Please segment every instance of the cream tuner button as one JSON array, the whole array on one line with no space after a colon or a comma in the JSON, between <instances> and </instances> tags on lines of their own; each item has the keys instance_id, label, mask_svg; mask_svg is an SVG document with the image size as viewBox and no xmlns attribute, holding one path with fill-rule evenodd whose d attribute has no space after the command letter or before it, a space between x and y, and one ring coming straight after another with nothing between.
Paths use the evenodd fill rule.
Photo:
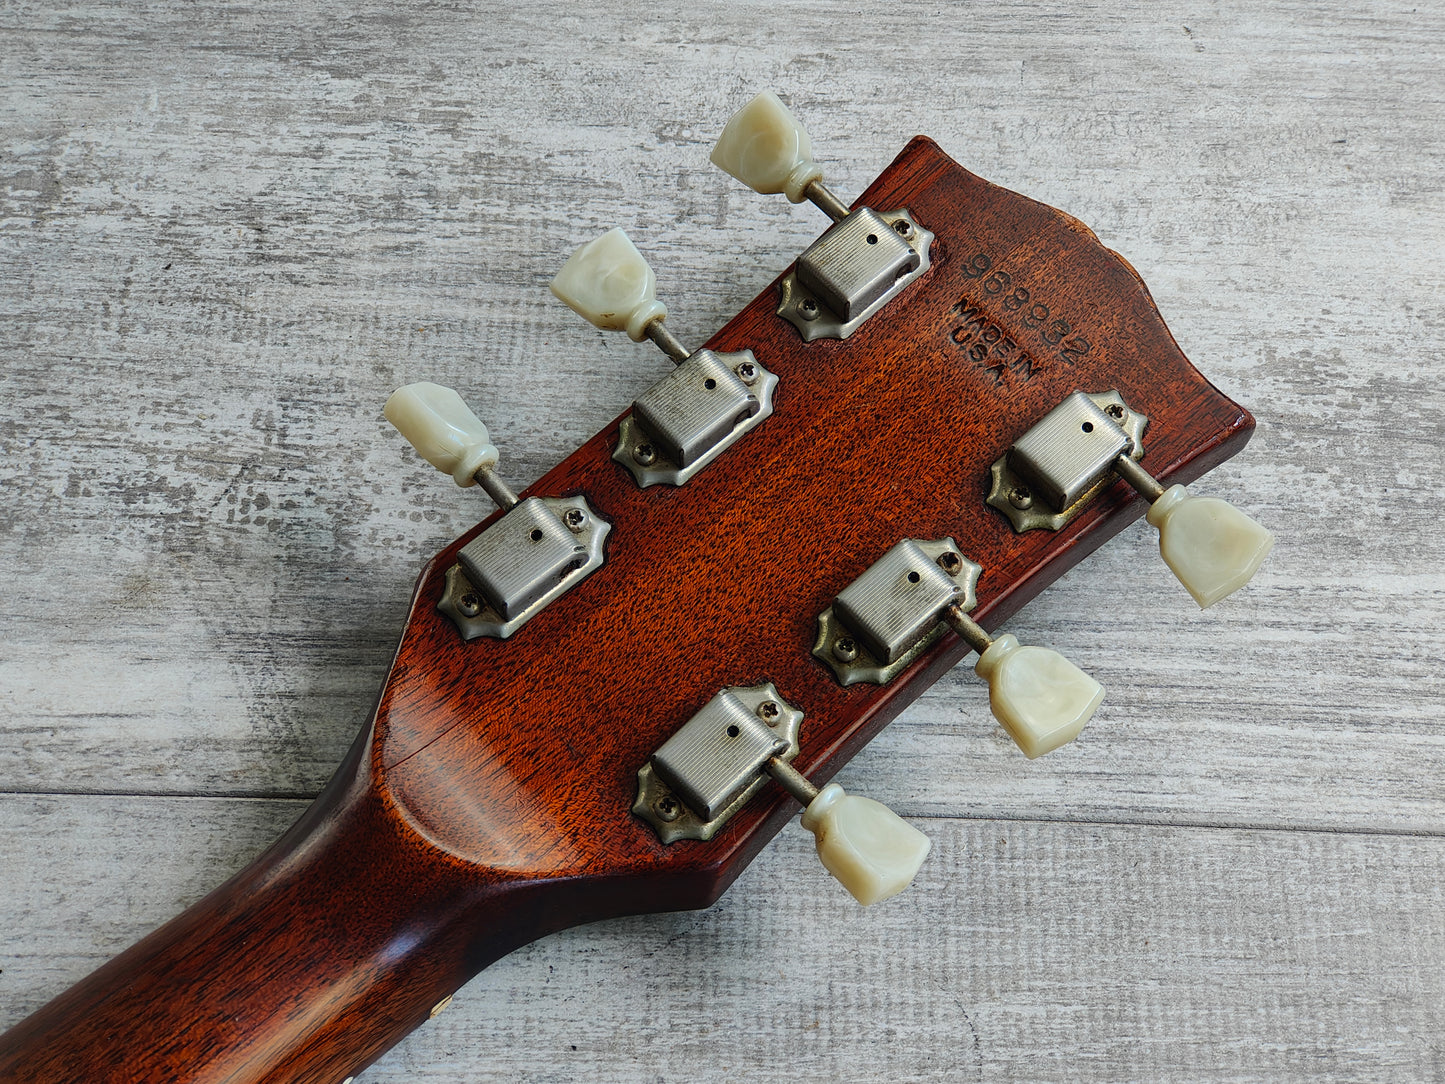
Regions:
<instances>
[{"instance_id":1,"label":"cream tuner button","mask_svg":"<svg viewBox=\"0 0 1445 1084\"><path fill-rule=\"evenodd\" d=\"M822 177L822 170L812 159L812 147L807 131L774 93L767 91L759 94L729 119L710 157L714 164L747 186L762 194L784 193L793 204L809 198L807 188Z\"/></svg>"},{"instance_id":2,"label":"cream tuner button","mask_svg":"<svg viewBox=\"0 0 1445 1084\"><path fill-rule=\"evenodd\" d=\"M641 341L648 335L648 325L665 318L668 309L656 297L656 277L648 263L622 229L614 228L598 238L581 246L574 252L551 282L552 293L599 329L626 331L633 341Z\"/></svg>"},{"instance_id":3,"label":"cream tuner button","mask_svg":"<svg viewBox=\"0 0 1445 1084\"><path fill-rule=\"evenodd\" d=\"M869 798L846 794L838 784L828 784L810 801L802 816L802 825L815 835L817 852L824 866L862 905L870 905L892 897L908 887L932 847L928 838L884 805Z\"/></svg>"},{"instance_id":4,"label":"cream tuner button","mask_svg":"<svg viewBox=\"0 0 1445 1084\"><path fill-rule=\"evenodd\" d=\"M469 409L456 391L433 383L421 382L403 386L391 395L384 408L385 417L432 466L451 475L459 486L474 485L478 471L490 471L498 461L498 451L490 442L487 428Z\"/></svg>"},{"instance_id":5,"label":"cream tuner button","mask_svg":"<svg viewBox=\"0 0 1445 1084\"><path fill-rule=\"evenodd\" d=\"M1168 487L1151 505L1147 513L1148 522L1159 530L1161 557L1203 609L1236 591L1250 580L1272 548L1275 540L1271 532L1221 498L1189 495L1182 484Z\"/></svg>"},{"instance_id":6,"label":"cream tuner button","mask_svg":"<svg viewBox=\"0 0 1445 1084\"><path fill-rule=\"evenodd\" d=\"M1002 634L982 651L974 671L989 683L991 712L1030 760L1062 746L1077 737L1103 699L1103 688L1098 682L1054 650L1035 646L1022 646L1012 634Z\"/></svg>"}]
</instances>

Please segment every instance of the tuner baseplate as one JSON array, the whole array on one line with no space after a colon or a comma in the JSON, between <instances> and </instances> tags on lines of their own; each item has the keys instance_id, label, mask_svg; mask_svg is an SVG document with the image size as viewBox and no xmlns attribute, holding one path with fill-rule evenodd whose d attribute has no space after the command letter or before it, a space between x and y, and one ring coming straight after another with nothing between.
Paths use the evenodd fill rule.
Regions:
<instances>
[{"instance_id":1,"label":"tuner baseplate","mask_svg":"<svg viewBox=\"0 0 1445 1084\"><path fill-rule=\"evenodd\" d=\"M817 637L811 654L830 668L841 685L846 686L859 682L885 685L933 646L947 628L937 615L950 599L967 613L977 605L976 587L983 568L962 555L951 537L940 540L905 540L890 550L847 588L817 618ZM899 621L916 595L929 596L927 575L920 580L917 572L907 573L910 565L934 574L939 581L949 583L954 590L919 599L913 621ZM929 627L920 634L914 629L896 642L889 642L903 624L913 625L926 619ZM946 574L939 570L940 558L957 570ZM850 594L862 597L862 603L849 606ZM915 588L898 582L905 573ZM845 620L839 613L840 606L853 620ZM878 626L879 632L870 632L870 626Z\"/></svg>"},{"instance_id":2,"label":"tuner baseplate","mask_svg":"<svg viewBox=\"0 0 1445 1084\"><path fill-rule=\"evenodd\" d=\"M726 354L700 349L636 400L632 410L620 421L618 443L612 458L629 471L641 489L656 484L682 486L774 413L773 396L780 378L761 365L750 349Z\"/></svg>"},{"instance_id":3,"label":"tuner baseplate","mask_svg":"<svg viewBox=\"0 0 1445 1084\"><path fill-rule=\"evenodd\" d=\"M1017 534L1040 528L1058 531L1077 517L1090 502L1118 478L1109 472L1086 488L1061 511L1051 506L1042 494L1037 494L1009 463L1009 453L1004 453L990 467L990 490L985 503L1005 514ZM1128 455L1138 461L1144 454L1143 435L1149 420L1146 416L1130 408L1117 391L1086 394L1130 439Z\"/></svg>"},{"instance_id":4,"label":"tuner baseplate","mask_svg":"<svg viewBox=\"0 0 1445 1084\"><path fill-rule=\"evenodd\" d=\"M443 594L436 608L453 622L465 641L487 636L505 640L553 601L604 564L604 543L612 526L596 514L582 496L557 498L531 498L520 503L460 551L458 563L447 569ZM517 547L533 546L550 551L565 551L560 559L548 559L551 553L543 553L540 563L527 563L531 554L517 554ZM553 536L562 536L570 545L563 546ZM463 565L472 565L472 576Z\"/></svg>"},{"instance_id":5,"label":"tuner baseplate","mask_svg":"<svg viewBox=\"0 0 1445 1084\"><path fill-rule=\"evenodd\" d=\"M708 820L693 810L659 774L650 758L638 772L638 789L632 812L652 825L662 843L667 844L686 839L704 841L712 839L727 822L770 778L760 771ZM710 709L723 697L740 708L766 720L766 728L782 747L775 755L779 760L790 762L797 756L803 712L785 702L771 682L753 687L735 687L727 689L689 720L673 737L673 742L695 724L708 722ZM696 760L696 749L682 751L680 758ZM668 749L669 742L658 750L659 755Z\"/></svg>"},{"instance_id":6,"label":"tuner baseplate","mask_svg":"<svg viewBox=\"0 0 1445 1084\"><path fill-rule=\"evenodd\" d=\"M794 325L806 343L821 338L846 339L872 316L928 271L934 233L922 227L906 209L879 213L860 207L834 225L806 251L779 284L780 302L776 313ZM916 255L917 262L901 258L900 248ZM848 313L836 311L846 305Z\"/></svg>"}]
</instances>

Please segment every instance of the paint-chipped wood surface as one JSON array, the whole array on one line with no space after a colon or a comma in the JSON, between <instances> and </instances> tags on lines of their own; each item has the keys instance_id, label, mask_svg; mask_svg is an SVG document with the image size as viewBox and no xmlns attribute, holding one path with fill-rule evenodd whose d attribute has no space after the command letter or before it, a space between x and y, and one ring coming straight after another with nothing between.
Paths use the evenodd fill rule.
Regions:
<instances>
[{"instance_id":1,"label":"paint-chipped wood surface","mask_svg":"<svg viewBox=\"0 0 1445 1084\"><path fill-rule=\"evenodd\" d=\"M879 1079L1439 1079L1445 1076L1445 810L1444 547L1433 508L1445 477L1444 13L1432 6L1172 5L721 5L660 14L640 5L539 5L489 11L436 6L13 6L0 11L0 855L0 1027L14 1022L225 878L290 823L340 760L382 677L419 565L483 514L480 500L422 466L379 417L392 386L423 377L456 386L492 424L514 483L529 483L593 433L666 368L657 352L591 330L549 297L544 284L572 246L620 223L652 259L678 335L700 342L754 295L821 227L817 213L749 193L706 163L721 121L757 87L774 86L806 119L835 189L851 197L920 131L979 174L1076 214L1139 269L1186 354L1261 423L1250 447L1199 487L1231 497L1278 530L1281 542L1252 588L1201 616L1134 527L1017 615L1013 632L1060 648L1105 682L1109 699L1079 744L1029 764L993 724L967 667L943 680L848 768L841 781L893 804L936 837L935 853L913 893L863 913L817 871L800 830L788 830L712 911L610 923L553 937L491 968L362 1081L640 1080Z\"/></svg>"}]
</instances>

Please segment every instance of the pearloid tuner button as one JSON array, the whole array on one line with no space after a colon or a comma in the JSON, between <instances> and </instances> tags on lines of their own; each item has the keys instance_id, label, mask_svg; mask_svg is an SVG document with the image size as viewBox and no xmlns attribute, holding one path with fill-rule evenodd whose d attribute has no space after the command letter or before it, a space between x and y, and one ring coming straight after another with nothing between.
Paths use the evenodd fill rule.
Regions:
<instances>
[{"instance_id":1,"label":"pearloid tuner button","mask_svg":"<svg viewBox=\"0 0 1445 1084\"><path fill-rule=\"evenodd\" d=\"M465 487L475 484L477 472L488 472L498 463L499 451L490 443L487 428L466 405L456 391L433 383L421 382L403 386L391 395L384 408L385 417L431 465L452 476L458 485Z\"/></svg>"},{"instance_id":2,"label":"pearloid tuner button","mask_svg":"<svg viewBox=\"0 0 1445 1084\"><path fill-rule=\"evenodd\" d=\"M932 847L928 838L878 801L846 793L836 784L828 784L810 801L802 816L802 825L815 835L817 852L824 866L862 905L870 905L900 893L912 880Z\"/></svg>"},{"instance_id":3,"label":"pearloid tuner button","mask_svg":"<svg viewBox=\"0 0 1445 1084\"><path fill-rule=\"evenodd\" d=\"M642 341L647 335L648 325L665 318L668 309L656 297L656 277L648 263L621 228L613 228L598 238L581 246L574 252L551 282L552 293L600 330L625 330L633 341Z\"/></svg>"},{"instance_id":4,"label":"pearloid tuner button","mask_svg":"<svg viewBox=\"0 0 1445 1084\"><path fill-rule=\"evenodd\" d=\"M1275 541L1272 533L1221 498L1190 496L1183 485L1172 485L1152 502L1146 520L1160 531L1160 552L1167 565L1203 609L1222 599L1248 582L1271 550Z\"/></svg>"},{"instance_id":5,"label":"pearloid tuner button","mask_svg":"<svg viewBox=\"0 0 1445 1084\"><path fill-rule=\"evenodd\" d=\"M711 154L711 162L760 194L784 193L793 204L809 198L808 187L822 178L822 169L812 159L811 142L803 126L774 93L764 90L729 119Z\"/></svg>"},{"instance_id":6,"label":"pearloid tuner button","mask_svg":"<svg viewBox=\"0 0 1445 1084\"><path fill-rule=\"evenodd\" d=\"M1103 686L1055 651L1037 646L1022 646L1012 634L1003 634L993 640L980 654L974 671L989 683L991 711L1030 760L1074 740L1103 700Z\"/></svg>"}]
</instances>

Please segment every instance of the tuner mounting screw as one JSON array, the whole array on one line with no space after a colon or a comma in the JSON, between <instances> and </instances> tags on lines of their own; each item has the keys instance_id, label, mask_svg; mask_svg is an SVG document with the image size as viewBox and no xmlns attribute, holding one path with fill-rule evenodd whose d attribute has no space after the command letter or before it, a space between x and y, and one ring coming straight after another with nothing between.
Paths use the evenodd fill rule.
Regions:
<instances>
[{"instance_id":1,"label":"tuner mounting screw","mask_svg":"<svg viewBox=\"0 0 1445 1084\"><path fill-rule=\"evenodd\" d=\"M840 661L846 663L854 661L858 654L858 647L854 640L846 636L835 639L832 649L833 656Z\"/></svg>"},{"instance_id":2,"label":"tuner mounting screw","mask_svg":"<svg viewBox=\"0 0 1445 1084\"><path fill-rule=\"evenodd\" d=\"M945 551L937 557L936 562L941 569L950 575L956 575L962 569L962 560L959 554L952 551Z\"/></svg>"},{"instance_id":3,"label":"tuner mounting screw","mask_svg":"<svg viewBox=\"0 0 1445 1084\"><path fill-rule=\"evenodd\" d=\"M1008 498L1011 505L1016 509L1023 510L1030 508L1033 502L1032 494L1027 487L1020 485L1011 489Z\"/></svg>"},{"instance_id":4,"label":"tuner mounting screw","mask_svg":"<svg viewBox=\"0 0 1445 1084\"><path fill-rule=\"evenodd\" d=\"M586 515L581 509L571 508L564 514L563 519L566 526L574 533L580 533L586 522Z\"/></svg>"},{"instance_id":5,"label":"tuner mounting screw","mask_svg":"<svg viewBox=\"0 0 1445 1084\"><path fill-rule=\"evenodd\" d=\"M900 236L907 237L911 234L912 228L909 222L903 219L899 219L893 223L893 228Z\"/></svg>"},{"instance_id":6,"label":"tuner mounting screw","mask_svg":"<svg viewBox=\"0 0 1445 1084\"><path fill-rule=\"evenodd\" d=\"M643 443L636 446L633 451L633 458L640 466L649 466L656 460L656 452L653 446L649 443Z\"/></svg>"},{"instance_id":7,"label":"tuner mounting screw","mask_svg":"<svg viewBox=\"0 0 1445 1084\"><path fill-rule=\"evenodd\" d=\"M766 700L759 704L756 710L756 714L771 727L776 726L781 716L781 710L776 701Z\"/></svg>"},{"instance_id":8,"label":"tuner mounting screw","mask_svg":"<svg viewBox=\"0 0 1445 1084\"><path fill-rule=\"evenodd\" d=\"M748 361L743 361L735 370L740 380L746 385L750 385L756 381L758 373L756 365Z\"/></svg>"},{"instance_id":9,"label":"tuner mounting screw","mask_svg":"<svg viewBox=\"0 0 1445 1084\"><path fill-rule=\"evenodd\" d=\"M682 810L680 802L673 795L667 794L657 799L654 805L654 811L663 822L672 822L680 816Z\"/></svg>"},{"instance_id":10,"label":"tuner mounting screw","mask_svg":"<svg viewBox=\"0 0 1445 1084\"><path fill-rule=\"evenodd\" d=\"M799 311L801 316L806 320L811 320L816 319L819 313L819 305L815 299L809 297L803 299L799 304Z\"/></svg>"},{"instance_id":11,"label":"tuner mounting screw","mask_svg":"<svg viewBox=\"0 0 1445 1084\"><path fill-rule=\"evenodd\" d=\"M1117 403L1113 403L1105 407L1105 413L1112 418L1116 420L1122 420L1125 415L1125 408Z\"/></svg>"},{"instance_id":12,"label":"tuner mounting screw","mask_svg":"<svg viewBox=\"0 0 1445 1084\"><path fill-rule=\"evenodd\" d=\"M482 601L479 595L473 591L468 591L460 596L457 602L458 609L465 617L476 617L482 610Z\"/></svg>"}]
</instances>

